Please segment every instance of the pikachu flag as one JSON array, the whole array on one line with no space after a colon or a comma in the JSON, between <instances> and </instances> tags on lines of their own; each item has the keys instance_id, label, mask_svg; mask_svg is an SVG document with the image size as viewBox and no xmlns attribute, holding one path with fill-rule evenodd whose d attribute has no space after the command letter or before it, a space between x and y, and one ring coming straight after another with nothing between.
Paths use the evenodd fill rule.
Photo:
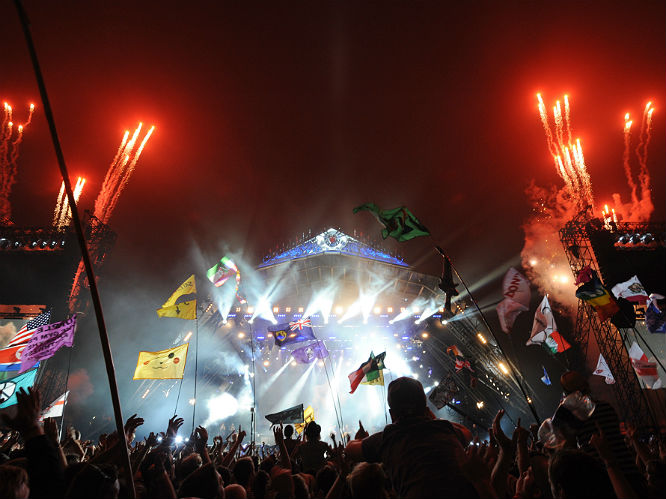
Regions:
<instances>
[{"instance_id":1,"label":"pikachu flag","mask_svg":"<svg viewBox=\"0 0 666 499\"><path fill-rule=\"evenodd\" d=\"M157 311L158 316L163 317L173 317L188 320L196 320L196 291L195 276L191 275L168 299Z\"/></svg>"},{"instance_id":2,"label":"pikachu flag","mask_svg":"<svg viewBox=\"0 0 666 499\"><path fill-rule=\"evenodd\" d=\"M183 377L189 343L186 343L173 348L156 352L152 352L140 351L133 379L182 379Z\"/></svg>"}]
</instances>

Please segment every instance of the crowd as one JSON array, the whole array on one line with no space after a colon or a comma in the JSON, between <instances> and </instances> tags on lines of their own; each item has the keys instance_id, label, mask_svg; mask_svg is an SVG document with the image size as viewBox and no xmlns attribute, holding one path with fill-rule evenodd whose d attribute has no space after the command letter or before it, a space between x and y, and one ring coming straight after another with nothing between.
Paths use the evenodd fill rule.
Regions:
<instances>
[{"instance_id":1,"label":"crowd","mask_svg":"<svg viewBox=\"0 0 666 499\"><path fill-rule=\"evenodd\" d=\"M116 433L101 436L97 442L83 441L76 429L68 428L61 439L55 420L39 421L41 403L38 389L18 392L15 417L3 416L0 444L0 499L52 498L122 498L131 496L129 479L132 475L137 499L175 498L237 499L374 498L572 498L581 497L624 498L663 497L666 483L666 444L656 437L645 442L633 427L621 435L615 410L603 401L594 401L590 414L580 418L574 406L565 404L541 427L522 428L519 420L510 438L501 428L502 410L495 418L487 441L479 442L465 426L435 418L427 406L423 387L417 380L405 377L394 380L388 387L388 401L392 422L379 432L370 436L361 423L353 439L328 443L321 440L321 427L315 422L307 423L300 441L291 426L274 426L275 447L243 445L246 434L241 428L226 439L216 435L210 442L208 432L200 425L185 442L176 438L184 419L173 416L162 434L151 434L142 441L135 441L135 431L145 421L133 414L126 422L123 437ZM590 396L584 378L576 373L565 373L561 381L565 395ZM131 471L123 467L123 444L129 449Z\"/></svg>"}]
</instances>

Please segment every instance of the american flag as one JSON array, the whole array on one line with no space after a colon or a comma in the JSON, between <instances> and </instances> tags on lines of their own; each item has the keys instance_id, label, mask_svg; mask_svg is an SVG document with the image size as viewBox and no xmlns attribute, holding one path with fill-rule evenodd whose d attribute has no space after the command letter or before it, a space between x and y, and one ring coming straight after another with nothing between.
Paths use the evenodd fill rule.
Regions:
<instances>
[{"instance_id":1,"label":"american flag","mask_svg":"<svg viewBox=\"0 0 666 499\"><path fill-rule=\"evenodd\" d=\"M34 330L42 326L49 324L51 312L47 311L32 319L27 322L8 343L7 347L15 346L24 344L28 342L34 334Z\"/></svg>"},{"instance_id":2,"label":"american flag","mask_svg":"<svg viewBox=\"0 0 666 499\"><path fill-rule=\"evenodd\" d=\"M306 319L301 319L293 322L289 322L290 330L293 331L297 330L302 331L304 327L310 327L311 329L312 325L311 320L308 318L304 318Z\"/></svg>"}]
</instances>

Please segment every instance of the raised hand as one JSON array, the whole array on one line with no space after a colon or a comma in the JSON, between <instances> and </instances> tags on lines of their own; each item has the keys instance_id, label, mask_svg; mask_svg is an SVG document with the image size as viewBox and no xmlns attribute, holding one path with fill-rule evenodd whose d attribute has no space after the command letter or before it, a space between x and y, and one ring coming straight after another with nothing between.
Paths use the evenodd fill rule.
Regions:
<instances>
[{"instance_id":1,"label":"raised hand","mask_svg":"<svg viewBox=\"0 0 666 499\"><path fill-rule=\"evenodd\" d=\"M537 485L531 465L527 471L523 472L517 481L515 495L516 498L526 499L540 496L541 492Z\"/></svg>"},{"instance_id":2,"label":"raised hand","mask_svg":"<svg viewBox=\"0 0 666 499\"><path fill-rule=\"evenodd\" d=\"M16 414L13 418L3 413L2 420L5 425L20 432L25 439L44 433L38 422L39 420L41 404L41 399L39 390L35 388L28 388L28 393L22 388L16 393L17 403L17 409Z\"/></svg>"},{"instance_id":3,"label":"raised hand","mask_svg":"<svg viewBox=\"0 0 666 499\"><path fill-rule=\"evenodd\" d=\"M494 437L501 451L502 451L506 454L512 455L514 453L516 441L518 434L514 431L513 439L509 439L502 430L500 423L505 411L501 408L494 419L492 427Z\"/></svg>"},{"instance_id":4,"label":"raised hand","mask_svg":"<svg viewBox=\"0 0 666 499\"><path fill-rule=\"evenodd\" d=\"M237 440L241 441L245 438L246 434L246 432L241 429L241 425L239 425L239 430Z\"/></svg>"},{"instance_id":5,"label":"raised hand","mask_svg":"<svg viewBox=\"0 0 666 499\"><path fill-rule=\"evenodd\" d=\"M145 438L146 446L149 447L155 447L157 444L157 436L154 432L150 432L150 434Z\"/></svg>"},{"instance_id":6,"label":"raised hand","mask_svg":"<svg viewBox=\"0 0 666 499\"><path fill-rule=\"evenodd\" d=\"M597 432L592 435L589 441L592 446L596 449L599 455L604 462L608 463L613 461L615 457L608 441L606 438L604 433L598 423L596 422Z\"/></svg>"},{"instance_id":7,"label":"raised hand","mask_svg":"<svg viewBox=\"0 0 666 499\"><path fill-rule=\"evenodd\" d=\"M202 426L198 426L195 430L193 435L194 439L195 447L198 449L207 445L208 437L208 433L206 429Z\"/></svg>"},{"instance_id":8,"label":"raised hand","mask_svg":"<svg viewBox=\"0 0 666 499\"><path fill-rule=\"evenodd\" d=\"M284 442L283 429L281 425L279 426L276 425L273 429L275 444L279 446Z\"/></svg>"},{"instance_id":9,"label":"raised hand","mask_svg":"<svg viewBox=\"0 0 666 499\"><path fill-rule=\"evenodd\" d=\"M359 428L356 433L355 435L355 439L357 440L359 439L363 439L369 436L369 434L364 428L362 424L361 420L359 420Z\"/></svg>"},{"instance_id":10,"label":"raised hand","mask_svg":"<svg viewBox=\"0 0 666 499\"><path fill-rule=\"evenodd\" d=\"M175 414L169 421L166 433L166 438L175 438L177 434L179 429L184 423L184 419L177 417Z\"/></svg>"},{"instance_id":11,"label":"raised hand","mask_svg":"<svg viewBox=\"0 0 666 499\"><path fill-rule=\"evenodd\" d=\"M55 418L45 418L44 421L44 433L52 440L54 444L58 445L59 443L58 430L58 426Z\"/></svg>"},{"instance_id":12,"label":"raised hand","mask_svg":"<svg viewBox=\"0 0 666 499\"><path fill-rule=\"evenodd\" d=\"M124 426L125 435L128 444L132 442L134 439L136 431L136 428L144 424L144 419L136 416L138 414L133 414L135 415L130 416Z\"/></svg>"}]
</instances>

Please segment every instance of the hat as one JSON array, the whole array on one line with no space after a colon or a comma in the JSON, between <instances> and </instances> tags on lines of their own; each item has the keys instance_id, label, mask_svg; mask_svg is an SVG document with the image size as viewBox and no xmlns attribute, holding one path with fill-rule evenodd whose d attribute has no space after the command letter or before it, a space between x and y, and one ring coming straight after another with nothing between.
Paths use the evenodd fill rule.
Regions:
<instances>
[{"instance_id":1,"label":"hat","mask_svg":"<svg viewBox=\"0 0 666 499\"><path fill-rule=\"evenodd\" d=\"M393 414L398 417L400 416L414 414L420 415L426 407L426 396L422 385L418 380L407 377L400 377L391 382L388 387L388 404Z\"/></svg>"}]
</instances>

